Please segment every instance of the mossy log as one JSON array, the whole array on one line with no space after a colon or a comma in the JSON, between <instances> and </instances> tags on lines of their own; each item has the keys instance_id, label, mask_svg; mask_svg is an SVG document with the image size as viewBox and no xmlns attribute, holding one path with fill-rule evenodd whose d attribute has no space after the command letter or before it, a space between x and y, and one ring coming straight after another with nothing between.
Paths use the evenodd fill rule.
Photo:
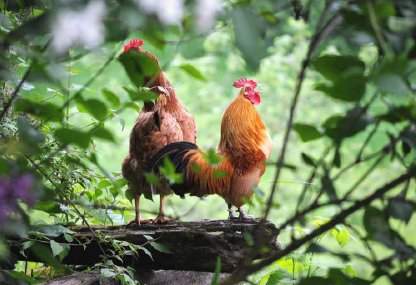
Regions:
<instances>
[{"instance_id":1,"label":"mossy log","mask_svg":"<svg viewBox=\"0 0 416 285\"><path fill-rule=\"evenodd\" d=\"M129 242L136 245L144 245L152 254L153 260L141 250L138 257L129 257L122 263L138 269L180 270L215 272L217 257L221 257L221 272L232 272L243 257L247 247L247 235L255 236L259 228L259 219L246 221L234 220L205 220L193 222L183 222L164 224L153 224L125 226L92 226L93 231L100 231L117 240ZM73 245L62 263L69 265L82 265L91 266L101 261L101 252L96 242L90 242L85 247ZM76 233L74 237L81 241L92 240L91 230L84 226L67 227ZM16 245L11 248L19 260L39 261L35 255L28 251L25 257L20 254L20 248ZM165 245L172 253L164 253L157 250L148 243L148 235L159 243ZM280 251L281 246L277 238L273 238L268 245L270 252ZM269 221L266 225L266 235L270 236L277 227ZM58 242L66 242L62 236L56 237L48 237ZM21 239L21 243L27 239Z\"/></svg>"}]
</instances>

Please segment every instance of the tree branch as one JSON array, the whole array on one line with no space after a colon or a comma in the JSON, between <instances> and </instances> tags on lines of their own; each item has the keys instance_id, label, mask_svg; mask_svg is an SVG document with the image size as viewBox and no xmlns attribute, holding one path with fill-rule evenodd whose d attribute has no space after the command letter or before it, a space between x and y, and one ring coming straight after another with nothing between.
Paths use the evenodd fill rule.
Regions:
<instances>
[{"instance_id":1,"label":"tree branch","mask_svg":"<svg viewBox=\"0 0 416 285\"><path fill-rule=\"evenodd\" d=\"M221 283L221 285L230 285L235 284L245 279L246 276L255 272L270 264L300 247L314 238L320 235L324 232L343 222L347 217L362 208L368 205L373 201L380 198L390 190L392 189L416 175L416 168L412 168L411 170L394 180L375 191L373 194L364 199L358 201L348 208L342 211L327 223L316 229L309 234L300 239L294 240L285 248L280 252L260 261L255 264L243 264L228 278Z\"/></svg>"}]
</instances>

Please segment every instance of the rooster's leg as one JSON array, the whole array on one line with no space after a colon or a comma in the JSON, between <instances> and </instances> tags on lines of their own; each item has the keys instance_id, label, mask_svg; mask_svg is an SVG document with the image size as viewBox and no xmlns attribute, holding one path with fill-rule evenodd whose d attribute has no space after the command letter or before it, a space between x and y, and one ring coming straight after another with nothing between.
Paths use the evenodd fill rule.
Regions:
<instances>
[{"instance_id":1,"label":"rooster's leg","mask_svg":"<svg viewBox=\"0 0 416 285\"><path fill-rule=\"evenodd\" d=\"M239 219L241 220L245 220L254 219L256 218L252 215L245 214L245 212L243 208L244 207L239 207L241 208L238 208L239 213L240 211Z\"/></svg>"},{"instance_id":2,"label":"rooster's leg","mask_svg":"<svg viewBox=\"0 0 416 285\"><path fill-rule=\"evenodd\" d=\"M135 202L135 219L129 222L128 225L133 224L135 223L139 225L148 223L152 221L152 219L141 219L140 214L140 207L139 209L140 198L141 194L135 194L135 198L134 196Z\"/></svg>"},{"instance_id":3,"label":"rooster's leg","mask_svg":"<svg viewBox=\"0 0 416 285\"><path fill-rule=\"evenodd\" d=\"M229 215L228 219L236 219L236 216L234 214L234 210L232 209L232 205L230 202L228 205L228 209Z\"/></svg>"},{"instance_id":4,"label":"rooster's leg","mask_svg":"<svg viewBox=\"0 0 416 285\"><path fill-rule=\"evenodd\" d=\"M164 200L165 196L163 195L161 195L160 198L160 208L159 213L157 217L154 221L154 223L158 223L162 224L172 222L177 222L176 220L165 218L165 214L164 213L165 209L165 205Z\"/></svg>"}]
</instances>

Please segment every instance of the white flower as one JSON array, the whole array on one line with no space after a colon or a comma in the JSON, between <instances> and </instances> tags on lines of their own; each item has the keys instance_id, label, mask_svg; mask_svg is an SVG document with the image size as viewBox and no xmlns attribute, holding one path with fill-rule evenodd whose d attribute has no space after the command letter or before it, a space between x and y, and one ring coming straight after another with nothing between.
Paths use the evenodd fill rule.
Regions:
<instances>
[{"instance_id":1,"label":"white flower","mask_svg":"<svg viewBox=\"0 0 416 285\"><path fill-rule=\"evenodd\" d=\"M95 47L101 44L104 38L104 28L102 22L106 12L106 7L104 2L100 1L92 1L87 5L83 11L65 10L59 12L55 23L52 28L52 37L51 48L57 53L63 53L73 46L78 45L84 45L89 48Z\"/></svg>"},{"instance_id":2,"label":"white flower","mask_svg":"<svg viewBox=\"0 0 416 285\"><path fill-rule=\"evenodd\" d=\"M157 15L160 21L161 22L166 25L179 24L183 16L184 8L184 0L134 0L137 4L145 13L149 14L153 13Z\"/></svg>"},{"instance_id":3,"label":"white flower","mask_svg":"<svg viewBox=\"0 0 416 285\"><path fill-rule=\"evenodd\" d=\"M205 31L212 27L215 21L215 19L217 12L221 10L222 4L222 0L198 0L198 3L196 9L196 28L201 31Z\"/></svg>"}]
</instances>

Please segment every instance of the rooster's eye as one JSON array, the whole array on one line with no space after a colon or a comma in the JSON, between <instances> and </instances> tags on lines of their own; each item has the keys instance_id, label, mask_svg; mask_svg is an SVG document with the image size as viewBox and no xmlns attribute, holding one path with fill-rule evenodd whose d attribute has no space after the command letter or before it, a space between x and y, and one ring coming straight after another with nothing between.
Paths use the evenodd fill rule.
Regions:
<instances>
[{"instance_id":1,"label":"rooster's eye","mask_svg":"<svg viewBox=\"0 0 416 285\"><path fill-rule=\"evenodd\" d=\"M251 87L246 87L246 90L249 91L251 90Z\"/></svg>"}]
</instances>

